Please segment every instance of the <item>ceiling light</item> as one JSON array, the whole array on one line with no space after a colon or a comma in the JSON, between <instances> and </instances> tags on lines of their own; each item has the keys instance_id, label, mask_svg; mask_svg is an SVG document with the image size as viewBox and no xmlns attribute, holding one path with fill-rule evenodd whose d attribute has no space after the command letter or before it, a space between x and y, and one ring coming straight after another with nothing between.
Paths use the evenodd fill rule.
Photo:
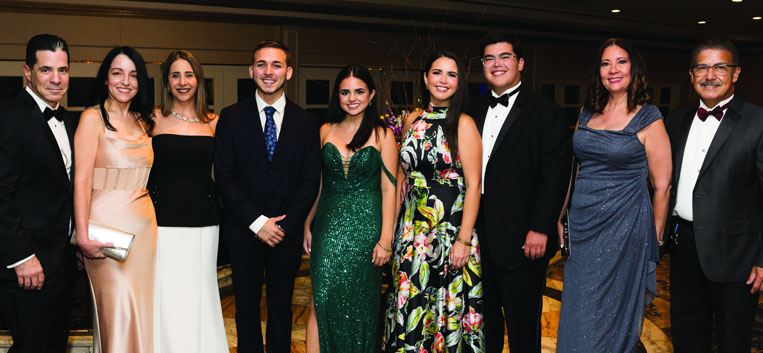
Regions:
<instances>
[{"instance_id":1,"label":"ceiling light","mask_svg":"<svg viewBox=\"0 0 763 353\"><path fill-rule=\"evenodd\" d=\"M751 19L756 20L760 20L763 18L760 16L755 16Z\"/></svg>"},{"instance_id":2,"label":"ceiling light","mask_svg":"<svg viewBox=\"0 0 763 353\"><path fill-rule=\"evenodd\" d=\"M622 11L619 9L612 9L611 12L614 13L619 13Z\"/></svg>"},{"instance_id":3,"label":"ceiling light","mask_svg":"<svg viewBox=\"0 0 763 353\"><path fill-rule=\"evenodd\" d=\"M698 24L702 25L707 23L706 21L702 20L701 20L697 22Z\"/></svg>"},{"instance_id":4,"label":"ceiling light","mask_svg":"<svg viewBox=\"0 0 763 353\"><path fill-rule=\"evenodd\" d=\"M732 0L732 2L741 2L744 0Z\"/></svg>"}]
</instances>

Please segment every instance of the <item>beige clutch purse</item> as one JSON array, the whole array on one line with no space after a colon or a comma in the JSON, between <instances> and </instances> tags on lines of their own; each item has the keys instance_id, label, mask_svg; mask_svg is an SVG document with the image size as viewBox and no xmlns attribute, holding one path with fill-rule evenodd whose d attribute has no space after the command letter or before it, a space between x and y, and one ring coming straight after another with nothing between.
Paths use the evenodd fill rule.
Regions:
<instances>
[{"instance_id":1,"label":"beige clutch purse","mask_svg":"<svg viewBox=\"0 0 763 353\"><path fill-rule=\"evenodd\" d=\"M120 261L124 261L129 253L134 237L134 235L117 229L101 225L90 221L88 232L89 239L104 243L113 243L114 247L101 248L101 252L108 257ZM76 245L76 231L71 238L71 244Z\"/></svg>"}]
</instances>

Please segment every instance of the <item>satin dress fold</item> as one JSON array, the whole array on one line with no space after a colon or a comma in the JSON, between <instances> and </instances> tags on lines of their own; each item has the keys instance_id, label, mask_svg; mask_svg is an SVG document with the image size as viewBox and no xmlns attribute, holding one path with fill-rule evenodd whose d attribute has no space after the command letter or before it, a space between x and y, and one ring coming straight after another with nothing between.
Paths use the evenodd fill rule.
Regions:
<instances>
[{"instance_id":1,"label":"satin dress fold","mask_svg":"<svg viewBox=\"0 0 763 353\"><path fill-rule=\"evenodd\" d=\"M118 229L135 235L131 249L125 261L121 262L111 259L85 259L85 265L90 282L95 305L94 322L94 338L96 351L100 348L103 353L153 353L153 286L157 228L154 208L149 197L146 187L153 160L151 138L146 135L131 138L105 128L105 133L100 137L94 166L90 216L91 222Z\"/></svg>"}]
</instances>

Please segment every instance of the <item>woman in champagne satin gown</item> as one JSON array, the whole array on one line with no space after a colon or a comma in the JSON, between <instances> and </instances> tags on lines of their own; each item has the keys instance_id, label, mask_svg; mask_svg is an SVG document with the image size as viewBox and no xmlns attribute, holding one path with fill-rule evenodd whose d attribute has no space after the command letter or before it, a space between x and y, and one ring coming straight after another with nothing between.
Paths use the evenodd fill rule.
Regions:
<instances>
[{"instance_id":1,"label":"woman in champagne satin gown","mask_svg":"<svg viewBox=\"0 0 763 353\"><path fill-rule=\"evenodd\" d=\"M109 52L99 70L94 89L94 106L87 109L82 114L75 138L75 215L78 244L83 254L95 304L94 331L95 351L110 353L126 352L135 353L153 353L152 321L153 277L157 226L153 208L146 186L153 159L151 139L146 132L154 126L151 117L152 106L146 89L148 83L145 65L140 55L131 47L116 47ZM88 239L88 222L115 228L135 235L129 254L124 262L105 257L99 249L113 245Z\"/></svg>"}]
</instances>

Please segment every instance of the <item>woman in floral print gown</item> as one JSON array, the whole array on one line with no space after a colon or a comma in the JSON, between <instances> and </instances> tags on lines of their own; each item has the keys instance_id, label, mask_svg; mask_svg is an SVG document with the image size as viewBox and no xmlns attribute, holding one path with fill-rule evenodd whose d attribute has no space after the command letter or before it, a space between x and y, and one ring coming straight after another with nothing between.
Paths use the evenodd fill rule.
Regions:
<instances>
[{"instance_id":1,"label":"woman in floral print gown","mask_svg":"<svg viewBox=\"0 0 763 353\"><path fill-rule=\"evenodd\" d=\"M472 118L462 113L467 105L465 70L461 60L452 53L439 52L429 60L424 71L424 80L429 96L429 106L424 112L408 115L403 131L407 131L401 147L398 175L399 185L405 190L397 227L392 267L393 281L386 314L383 347L386 352L416 353L443 352L484 352L484 339L482 331L482 289L478 239L474 231L480 197L481 159L481 146L479 133Z\"/></svg>"}]
</instances>

